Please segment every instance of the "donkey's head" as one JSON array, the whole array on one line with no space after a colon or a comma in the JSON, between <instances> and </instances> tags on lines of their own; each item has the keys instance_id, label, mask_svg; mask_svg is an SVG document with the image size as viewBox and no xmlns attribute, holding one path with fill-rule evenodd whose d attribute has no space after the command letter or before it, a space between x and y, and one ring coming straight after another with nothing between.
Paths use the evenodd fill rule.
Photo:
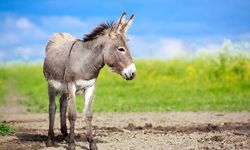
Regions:
<instances>
[{"instance_id":1,"label":"donkey's head","mask_svg":"<svg viewBox=\"0 0 250 150\"><path fill-rule=\"evenodd\" d=\"M124 12L121 17L106 33L107 34L106 38L108 38L108 39L103 49L104 63L108 65L113 71L121 75L124 79L128 80L132 80L135 77L136 73L136 69L128 47L127 44L128 39L127 41L126 33L128 29L132 23L134 18L134 15L131 16L127 22L125 19L126 15Z\"/></svg>"}]
</instances>

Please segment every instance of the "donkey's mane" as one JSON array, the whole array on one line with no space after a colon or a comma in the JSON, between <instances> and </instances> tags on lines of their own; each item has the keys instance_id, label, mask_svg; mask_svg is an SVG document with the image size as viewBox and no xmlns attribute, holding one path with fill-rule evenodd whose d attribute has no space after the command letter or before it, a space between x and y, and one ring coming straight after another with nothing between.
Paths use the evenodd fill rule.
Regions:
<instances>
[{"instance_id":1,"label":"donkey's mane","mask_svg":"<svg viewBox=\"0 0 250 150\"><path fill-rule=\"evenodd\" d=\"M90 41L95 39L100 35L104 35L105 33L104 31L107 29L112 29L114 27L115 23L112 21L106 23L102 23L94 29L91 33L87 34L83 37L83 41Z\"/></svg>"}]
</instances>

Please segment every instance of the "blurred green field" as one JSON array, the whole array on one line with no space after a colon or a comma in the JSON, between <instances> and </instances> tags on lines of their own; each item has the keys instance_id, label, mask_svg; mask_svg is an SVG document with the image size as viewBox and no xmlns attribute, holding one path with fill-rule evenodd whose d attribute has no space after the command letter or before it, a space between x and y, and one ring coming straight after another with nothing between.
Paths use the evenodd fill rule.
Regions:
<instances>
[{"instance_id":1,"label":"blurred green field","mask_svg":"<svg viewBox=\"0 0 250 150\"><path fill-rule=\"evenodd\" d=\"M97 82L96 99L95 97L94 112L140 112L163 111L250 111L250 58L248 54L238 53L240 54L229 54L223 51L217 55L212 56L202 55L190 58L182 58L164 61L162 60L136 60L136 65L138 74L135 80L129 81L124 80L119 75L112 73L106 66L101 72ZM24 105L31 111L40 112L47 112L48 108L48 103L46 82L42 73L42 64L9 64L0 66L0 104L4 103L4 94L11 91L6 91L6 86L9 81L15 85L13 90L18 92L26 97L20 102ZM78 96L77 101L77 105L78 111L82 111L83 107L83 96Z\"/></svg>"}]
</instances>

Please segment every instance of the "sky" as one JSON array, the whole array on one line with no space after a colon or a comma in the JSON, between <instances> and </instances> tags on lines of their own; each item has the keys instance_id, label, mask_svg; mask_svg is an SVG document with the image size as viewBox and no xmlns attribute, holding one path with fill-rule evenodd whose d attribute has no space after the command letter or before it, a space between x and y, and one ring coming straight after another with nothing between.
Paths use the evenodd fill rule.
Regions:
<instances>
[{"instance_id":1,"label":"sky","mask_svg":"<svg viewBox=\"0 0 250 150\"><path fill-rule=\"evenodd\" d=\"M201 51L210 53L215 51L226 44L240 46L242 50L250 51L250 15L249 11L250 5L250 0L178 0L140 0L134 1L130 0L122 1L108 0L104 1L90 0L92 1L74 0L43 0L39 1L33 0L0 0L0 62L17 61L42 61L45 55L45 46L48 39L54 32L67 32L80 39L100 23L119 19L120 15L125 11L128 16L135 13L135 19L131 27L128 32L130 50L135 58L156 58L167 59L182 56L195 54Z\"/></svg>"}]
</instances>

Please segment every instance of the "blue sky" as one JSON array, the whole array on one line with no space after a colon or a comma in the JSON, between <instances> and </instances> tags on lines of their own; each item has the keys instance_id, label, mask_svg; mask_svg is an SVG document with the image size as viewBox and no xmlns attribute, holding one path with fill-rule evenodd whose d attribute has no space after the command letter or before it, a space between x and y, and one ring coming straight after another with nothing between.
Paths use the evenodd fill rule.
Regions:
<instances>
[{"instance_id":1,"label":"blue sky","mask_svg":"<svg viewBox=\"0 0 250 150\"><path fill-rule=\"evenodd\" d=\"M101 22L104 22L118 19L124 10L129 15L133 13L136 15L134 23L129 31L129 35L131 39L130 44L131 50L134 56L138 58L144 57L149 58L170 58L182 55L195 53L201 49L208 52L218 48L226 42L232 45L240 43L243 49L250 50L250 14L249 12L250 4L249 0L187 0L157 0L151 1L143 0L131 1L133 0L123 1L109 1L57 0L44 0L40 1L30 0L11 0L5 1L1 0L0 5L0 61L10 61L14 60L31 61L42 60L44 56L44 48L48 38L53 32L68 32L79 38L90 31Z\"/></svg>"}]
</instances>

